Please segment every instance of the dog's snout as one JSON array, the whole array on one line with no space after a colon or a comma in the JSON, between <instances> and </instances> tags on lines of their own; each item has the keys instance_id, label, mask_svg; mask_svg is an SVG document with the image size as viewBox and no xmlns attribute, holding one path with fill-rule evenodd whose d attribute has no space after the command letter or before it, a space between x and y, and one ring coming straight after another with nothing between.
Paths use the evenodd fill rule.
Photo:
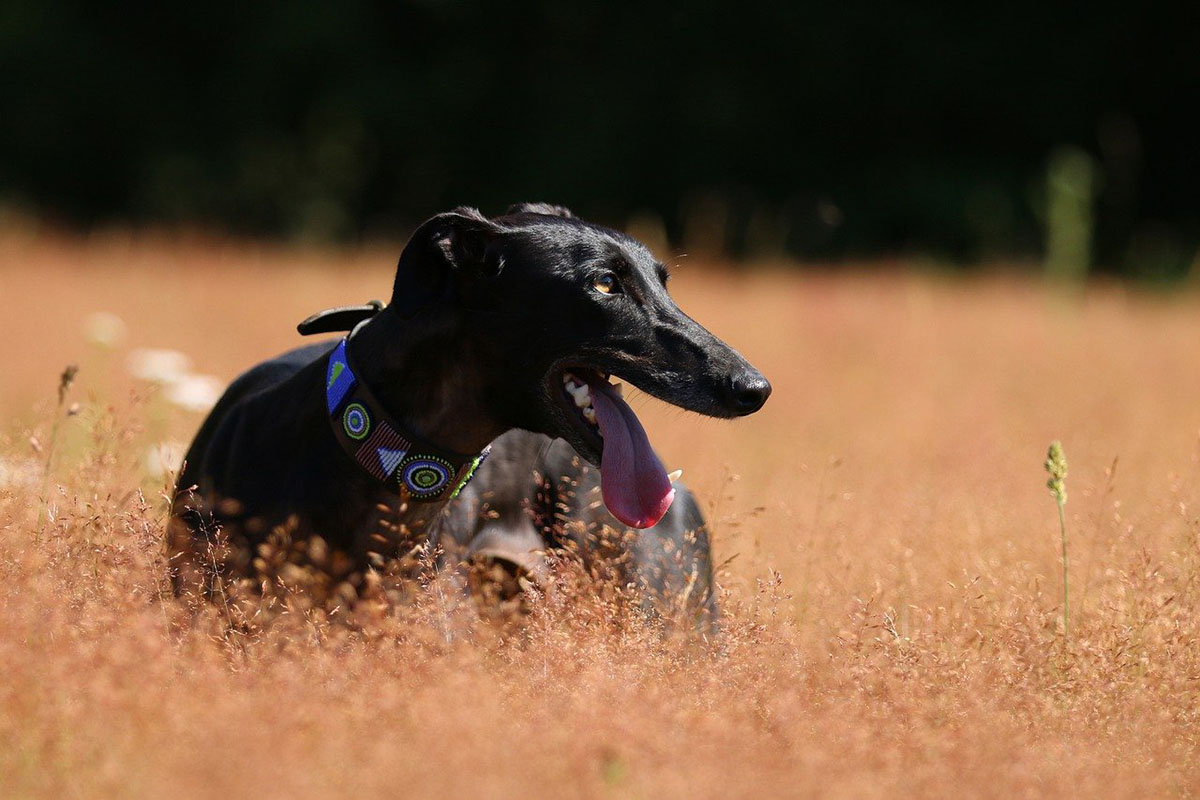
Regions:
<instances>
[{"instance_id":1,"label":"dog's snout","mask_svg":"<svg viewBox=\"0 0 1200 800\"><path fill-rule=\"evenodd\" d=\"M731 410L738 415L747 415L758 411L765 403L771 392L771 385L763 375L755 370L750 369L732 373L728 379L728 388Z\"/></svg>"}]
</instances>

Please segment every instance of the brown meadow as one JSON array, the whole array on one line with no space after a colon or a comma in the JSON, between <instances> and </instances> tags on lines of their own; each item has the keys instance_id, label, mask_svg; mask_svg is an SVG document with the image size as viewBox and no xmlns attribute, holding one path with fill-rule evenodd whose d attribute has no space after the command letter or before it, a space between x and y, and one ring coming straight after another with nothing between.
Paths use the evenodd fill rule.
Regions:
<instances>
[{"instance_id":1,"label":"brown meadow","mask_svg":"<svg viewBox=\"0 0 1200 800\"><path fill-rule=\"evenodd\" d=\"M599 590L541 599L520 624L497 626L448 607L433 588L368 625L351 625L288 596L273 623L251 637L226 634L211 618L189 623L165 592L162 543L164 479L147 466L147 451L162 441L188 441L201 419L126 373L132 347L170 347L191 357L195 370L224 379L297 343L293 324L317 308L387 296L396 248L335 252L179 237L108 235L86 239L7 229L0 238L0 613L0 795L7 797L427 796L656 797L1194 796L1200 778L1200 296L1148 296L1109 284L1074 293L1011 275L964 279L895 269L833 273L678 262L672 290L687 311L738 348L774 382L775 393L761 414L731 424L700 418L643 398L635 403L669 469L681 468L712 519L724 606L723 635L704 646L665 637ZM1058 519L1041 464L1051 439L1066 446L1071 607L1070 638L1063 634ZM84 335L89 313L104 310L124 320L125 338L105 346ZM57 377L68 362L81 368L62 408L56 406Z\"/></svg>"}]
</instances>

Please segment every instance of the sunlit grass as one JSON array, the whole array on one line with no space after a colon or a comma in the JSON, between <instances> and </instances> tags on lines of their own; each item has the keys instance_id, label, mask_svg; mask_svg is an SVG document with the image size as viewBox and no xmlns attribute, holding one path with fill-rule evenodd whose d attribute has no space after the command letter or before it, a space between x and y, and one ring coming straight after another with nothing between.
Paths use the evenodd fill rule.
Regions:
<instances>
[{"instance_id":1,"label":"sunlit grass","mask_svg":"<svg viewBox=\"0 0 1200 800\"><path fill-rule=\"evenodd\" d=\"M534 598L519 625L483 620L435 586L406 594L386 580L356 603L315 604L303 586L273 587L255 625L233 634L215 609L193 621L167 596L162 544L166 479L147 451L190 438L203 415L127 372L132 350L163 347L184 354L197 374L230 379L240 369L297 343L293 324L314 309L386 295L396 255L389 247L342 255L207 242L35 238L0 242L1 335L7 343L0 394L0 774L4 797L429 796L701 797L1188 796L1200 788L1200 521L1200 301L1140 297L1097 285L1067 307L1060 294L1015 278L958 281L904 274L726 273L680 264L672 286L687 311L733 343L775 382L775 394L761 415L725 424L634 401L670 469L682 468L712 518L725 607L722 637L706 646L666 638L630 612L618 587L595 586L564 568L564 591ZM1036 458L1055 436L1071 444L1072 498L1053 537ZM55 388L65 363L81 364L70 398L80 413L63 418ZM29 438L44 444L62 419L44 504L42 461ZM1067 525L1072 549L1070 615L1058 586ZM116 316L123 335L94 344L95 311Z\"/></svg>"}]
</instances>

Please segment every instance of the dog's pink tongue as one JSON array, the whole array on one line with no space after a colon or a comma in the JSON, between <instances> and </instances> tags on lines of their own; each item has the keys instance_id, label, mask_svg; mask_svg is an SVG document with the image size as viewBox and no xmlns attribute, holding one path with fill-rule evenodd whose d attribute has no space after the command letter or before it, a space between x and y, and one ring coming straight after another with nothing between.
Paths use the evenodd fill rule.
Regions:
<instances>
[{"instance_id":1,"label":"dog's pink tongue","mask_svg":"<svg viewBox=\"0 0 1200 800\"><path fill-rule=\"evenodd\" d=\"M620 521L634 528L647 528L657 523L671 506L675 492L663 466L651 447L645 432L634 412L606 381L589 381L593 406L604 443L601 465L601 478L603 499L610 512Z\"/></svg>"}]
</instances>

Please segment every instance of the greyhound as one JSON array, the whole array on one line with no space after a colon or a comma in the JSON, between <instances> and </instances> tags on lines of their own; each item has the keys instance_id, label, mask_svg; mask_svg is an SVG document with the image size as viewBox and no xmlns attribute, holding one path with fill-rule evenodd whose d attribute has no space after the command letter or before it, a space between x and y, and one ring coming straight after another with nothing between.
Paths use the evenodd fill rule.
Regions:
<instances>
[{"instance_id":1,"label":"greyhound","mask_svg":"<svg viewBox=\"0 0 1200 800\"><path fill-rule=\"evenodd\" d=\"M341 556L346 572L363 572L416 541L521 563L540 547L574 545L598 554L597 540L580 532L604 526L621 532L636 580L646 589L690 594L692 608L712 613L710 548L702 516L691 494L671 481L636 416L609 377L617 377L666 402L707 416L731 418L756 412L770 395L770 383L740 355L682 312L666 292L667 270L645 246L623 233L585 222L559 206L523 203L492 219L466 206L432 217L416 229L400 255L390 304L331 309L300 323L301 334L352 331L342 339L299 348L254 367L233 382L201 426L180 470L168 537L172 580L178 594L199 587L211 592L216 576L252 573L256 550L283 526L294 542L318 537ZM212 555L219 537L222 557Z\"/></svg>"}]
</instances>

